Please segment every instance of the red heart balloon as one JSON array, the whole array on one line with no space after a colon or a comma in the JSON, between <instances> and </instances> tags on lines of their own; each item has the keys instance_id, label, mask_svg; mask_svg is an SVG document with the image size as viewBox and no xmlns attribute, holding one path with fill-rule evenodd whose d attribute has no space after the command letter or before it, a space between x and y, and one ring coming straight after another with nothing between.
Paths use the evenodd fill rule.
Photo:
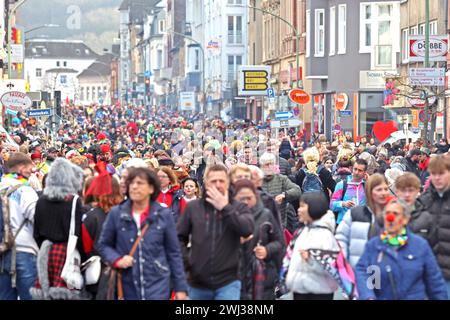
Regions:
<instances>
[{"instance_id":1,"label":"red heart balloon","mask_svg":"<svg viewBox=\"0 0 450 320\"><path fill-rule=\"evenodd\" d=\"M373 132L376 138L381 142L385 140L394 132L398 131L397 127L394 121L391 120L386 122L380 121L375 122L373 128Z\"/></svg>"}]
</instances>

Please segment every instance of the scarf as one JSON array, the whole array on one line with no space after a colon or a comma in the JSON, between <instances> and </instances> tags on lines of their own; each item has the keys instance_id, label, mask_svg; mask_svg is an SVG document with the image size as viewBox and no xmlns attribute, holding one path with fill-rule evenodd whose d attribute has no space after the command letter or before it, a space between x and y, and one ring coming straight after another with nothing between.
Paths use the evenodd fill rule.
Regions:
<instances>
[{"instance_id":1,"label":"scarf","mask_svg":"<svg viewBox=\"0 0 450 320\"><path fill-rule=\"evenodd\" d=\"M17 180L18 181L23 185L29 186L30 184L28 180L28 179L17 173L9 173L4 175L4 178L9 179Z\"/></svg>"},{"instance_id":2,"label":"scarf","mask_svg":"<svg viewBox=\"0 0 450 320\"><path fill-rule=\"evenodd\" d=\"M381 241L384 243L394 247L402 247L407 244L408 237L406 228L403 228L401 232L400 233L396 235L392 235L387 232L389 231L384 231L380 236Z\"/></svg>"}]
</instances>

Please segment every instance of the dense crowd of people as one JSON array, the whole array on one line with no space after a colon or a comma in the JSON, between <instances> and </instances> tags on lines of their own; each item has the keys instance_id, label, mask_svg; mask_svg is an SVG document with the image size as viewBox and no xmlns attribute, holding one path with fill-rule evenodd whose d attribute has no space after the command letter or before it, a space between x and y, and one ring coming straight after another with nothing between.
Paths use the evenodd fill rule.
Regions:
<instances>
[{"instance_id":1,"label":"dense crowd of people","mask_svg":"<svg viewBox=\"0 0 450 320\"><path fill-rule=\"evenodd\" d=\"M200 114L182 114L162 108L93 106L86 107L66 106L59 130L53 134L43 131L38 121L28 119L19 113L13 120L8 131L1 133L0 186L1 205L0 256L0 300L48 299L52 300L115 299L145 300L149 299L250 300L296 299L301 300L362 299L448 299L450 292L450 164L449 145L444 138L435 144L420 139L414 142L399 141L391 144L378 143L370 136L352 138L349 134L337 135L329 142L324 135L314 134L310 139L305 131L293 128L274 132L269 123L234 120L226 123L219 118L208 118ZM70 276L67 268L74 268Z\"/></svg>"}]
</instances>

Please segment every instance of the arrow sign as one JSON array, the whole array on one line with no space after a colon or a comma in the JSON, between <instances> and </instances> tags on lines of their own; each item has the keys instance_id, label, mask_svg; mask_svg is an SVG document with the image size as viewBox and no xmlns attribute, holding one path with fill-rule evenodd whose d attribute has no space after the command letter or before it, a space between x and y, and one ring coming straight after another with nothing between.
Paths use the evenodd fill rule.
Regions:
<instances>
[{"instance_id":1,"label":"arrow sign","mask_svg":"<svg viewBox=\"0 0 450 320\"><path fill-rule=\"evenodd\" d=\"M290 119L294 118L294 113L292 112L277 112L275 115L276 120L281 120Z\"/></svg>"}]
</instances>

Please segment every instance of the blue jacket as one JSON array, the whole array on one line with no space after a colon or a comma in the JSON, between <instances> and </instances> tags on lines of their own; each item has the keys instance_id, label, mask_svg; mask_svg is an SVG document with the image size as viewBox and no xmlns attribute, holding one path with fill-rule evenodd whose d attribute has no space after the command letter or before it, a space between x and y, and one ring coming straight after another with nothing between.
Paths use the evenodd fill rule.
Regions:
<instances>
[{"instance_id":1,"label":"blue jacket","mask_svg":"<svg viewBox=\"0 0 450 320\"><path fill-rule=\"evenodd\" d=\"M152 202L150 212L143 224L148 223L151 224L134 255L135 261L132 268L125 269L122 273L124 296L125 300L168 300L170 296L170 290L187 292L187 285L181 253L177 236L175 224L170 210L161 206L158 202ZM129 253L137 237L138 230L131 213L131 201L127 200L121 204L112 208L105 221L99 240L97 249L103 260L112 265L116 260Z\"/></svg>"},{"instance_id":2,"label":"blue jacket","mask_svg":"<svg viewBox=\"0 0 450 320\"><path fill-rule=\"evenodd\" d=\"M405 246L396 251L388 245L383 243L378 236L370 240L367 244L364 252L356 266L355 273L360 300L376 299L385 300L395 300L392 282L396 288L398 300L422 300L426 299L435 300L448 300L446 284L432 251L427 241L421 237L413 234L408 231L408 241ZM370 285L376 287L376 283L379 278L379 288L370 289ZM390 278L388 270L391 269L393 282Z\"/></svg>"}]
</instances>

